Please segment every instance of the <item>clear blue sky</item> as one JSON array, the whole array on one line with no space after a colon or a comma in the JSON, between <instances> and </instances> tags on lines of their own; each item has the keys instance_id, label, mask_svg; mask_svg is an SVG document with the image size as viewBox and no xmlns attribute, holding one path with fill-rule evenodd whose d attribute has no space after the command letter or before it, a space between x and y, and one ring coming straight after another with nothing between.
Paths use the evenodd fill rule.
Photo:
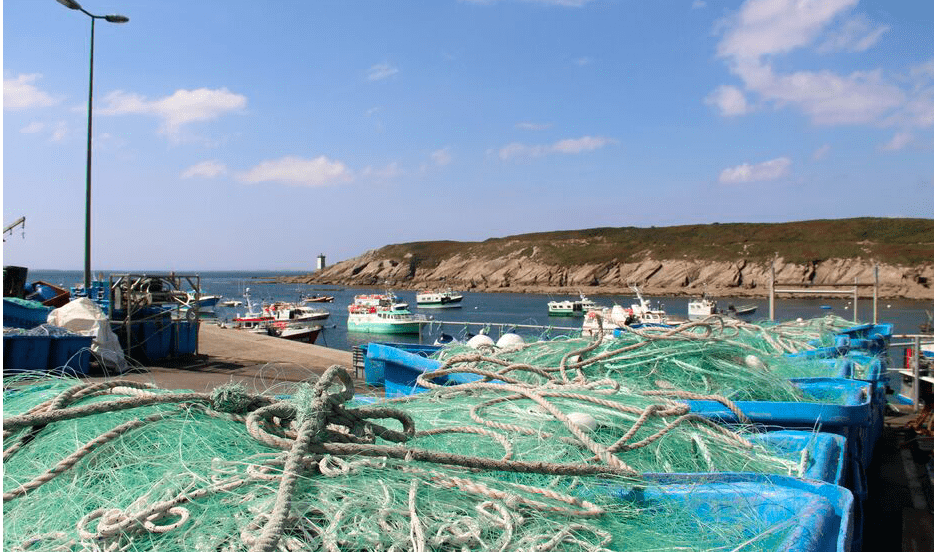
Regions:
<instances>
[{"instance_id":1,"label":"clear blue sky","mask_svg":"<svg viewBox=\"0 0 934 552\"><path fill-rule=\"evenodd\" d=\"M934 218L934 3L930 0L703 0L274 1L80 0L90 13L128 15L127 24L95 24L92 269L96 270L311 269L319 252L332 263L387 244L427 240L477 240L530 232L610 226L657 226L719 222L771 222L863 216ZM84 256L84 210L90 18L53 0L3 0L3 224L27 216L25 240L18 231L4 243L3 263L39 268L81 269Z\"/></svg>"}]
</instances>

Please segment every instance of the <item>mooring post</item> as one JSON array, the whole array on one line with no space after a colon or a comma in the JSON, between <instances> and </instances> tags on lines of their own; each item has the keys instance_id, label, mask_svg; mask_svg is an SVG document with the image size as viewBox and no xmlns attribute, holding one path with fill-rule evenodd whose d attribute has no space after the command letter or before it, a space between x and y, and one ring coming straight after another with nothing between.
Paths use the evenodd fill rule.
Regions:
<instances>
[{"instance_id":1,"label":"mooring post","mask_svg":"<svg viewBox=\"0 0 934 552\"><path fill-rule=\"evenodd\" d=\"M879 271L878 264L874 264L874 277L873 300L873 324L878 324L878 299L879 277Z\"/></svg>"},{"instance_id":2,"label":"mooring post","mask_svg":"<svg viewBox=\"0 0 934 552\"><path fill-rule=\"evenodd\" d=\"M858 299L859 297L858 292L859 280L857 276L854 281L854 285L853 294L854 294L853 301L853 319L854 323L858 323Z\"/></svg>"},{"instance_id":3,"label":"mooring post","mask_svg":"<svg viewBox=\"0 0 934 552\"><path fill-rule=\"evenodd\" d=\"M921 337L917 334L914 338L913 348L911 362L911 370L913 379L912 388L912 395L913 411L918 412L919 408L918 408L920 384L920 356L921 352L920 345Z\"/></svg>"},{"instance_id":4,"label":"mooring post","mask_svg":"<svg viewBox=\"0 0 934 552\"><path fill-rule=\"evenodd\" d=\"M773 258L771 265L771 274L769 296L769 317L770 321L775 321L775 263Z\"/></svg>"}]
</instances>

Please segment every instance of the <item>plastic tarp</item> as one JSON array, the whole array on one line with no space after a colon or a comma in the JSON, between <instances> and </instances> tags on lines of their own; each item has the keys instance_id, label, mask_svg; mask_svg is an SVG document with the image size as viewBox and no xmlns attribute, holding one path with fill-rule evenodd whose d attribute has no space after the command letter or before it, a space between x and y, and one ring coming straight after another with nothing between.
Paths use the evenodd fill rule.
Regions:
<instances>
[{"instance_id":1,"label":"plastic tarp","mask_svg":"<svg viewBox=\"0 0 934 552\"><path fill-rule=\"evenodd\" d=\"M110 328L110 321L97 304L87 298L78 298L59 308L53 310L49 313L47 323L65 328L74 333L94 337L91 349L107 368L114 369L121 373L127 370L128 366L117 336Z\"/></svg>"}]
</instances>

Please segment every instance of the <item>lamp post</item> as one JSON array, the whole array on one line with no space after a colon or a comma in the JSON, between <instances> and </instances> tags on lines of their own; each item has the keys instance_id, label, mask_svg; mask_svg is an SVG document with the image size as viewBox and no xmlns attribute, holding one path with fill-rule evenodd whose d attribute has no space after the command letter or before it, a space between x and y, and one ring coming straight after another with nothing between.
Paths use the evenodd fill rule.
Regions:
<instances>
[{"instance_id":1,"label":"lamp post","mask_svg":"<svg viewBox=\"0 0 934 552\"><path fill-rule=\"evenodd\" d=\"M120 15L95 15L90 13L74 0L56 0L61 4L70 9L80 11L91 18L89 87L88 102L88 118L86 180L86 201L84 279L85 293L90 298L91 266L90 256L91 244L91 178L92 156L92 109L93 85L94 37L95 20L102 19L112 23L125 23L129 21L127 17Z\"/></svg>"}]
</instances>

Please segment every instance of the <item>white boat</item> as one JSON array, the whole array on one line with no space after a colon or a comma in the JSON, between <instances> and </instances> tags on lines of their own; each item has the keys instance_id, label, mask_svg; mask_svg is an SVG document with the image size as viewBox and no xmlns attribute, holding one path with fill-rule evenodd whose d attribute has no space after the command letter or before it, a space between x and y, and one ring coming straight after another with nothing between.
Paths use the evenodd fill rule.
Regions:
<instances>
[{"instance_id":1,"label":"white boat","mask_svg":"<svg viewBox=\"0 0 934 552\"><path fill-rule=\"evenodd\" d=\"M184 300L183 298L184 303L181 309L184 310L188 310L194 306L197 306L197 311L202 314L213 314L217 305L222 298L220 295L210 295L202 294L196 297L196 293L192 291L187 291Z\"/></svg>"},{"instance_id":2,"label":"white boat","mask_svg":"<svg viewBox=\"0 0 934 552\"><path fill-rule=\"evenodd\" d=\"M419 292L416 296L417 308L454 308L462 306L463 295L450 289L443 291L427 291Z\"/></svg>"},{"instance_id":3,"label":"white boat","mask_svg":"<svg viewBox=\"0 0 934 552\"><path fill-rule=\"evenodd\" d=\"M602 308L581 293L579 300L552 301L548 302L548 314L555 316L583 316L588 312Z\"/></svg>"},{"instance_id":4,"label":"white boat","mask_svg":"<svg viewBox=\"0 0 934 552\"><path fill-rule=\"evenodd\" d=\"M419 334L423 324L427 322L427 318L420 315L415 315L406 309L393 306L374 306L354 303L348 306L348 331L374 333L397 334Z\"/></svg>"},{"instance_id":5,"label":"white boat","mask_svg":"<svg viewBox=\"0 0 934 552\"><path fill-rule=\"evenodd\" d=\"M325 309L309 307L285 302L275 302L268 305L264 305L263 311L271 316L277 322L297 323L328 318L330 313Z\"/></svg>"},{"instance_id":6,"label":"white boat","mask_svg":"<svg viewBox=\"0 0 934 552\"><path fill-rule=\"evenodd\" d=\"M612 334L614 330L633 324L636 322L632 309L626 309L619 305L615 305L611 308L605 307L598 310L591 310L586 314L582 327L582 336L589 336L597 335L600 329L606 334Z\"/></svg>"},{"instance_id":7,"label":"white boat","mask_svg":"<svg viewBox=\"0 0 934 552\"><path fill-rule=\"evenodd\" d=\"M390 291L384 294L363 294L354 296L354 305L390 308L394 308L402 310L408 309L408 303L402 302Z\"/></svg>"},{"instance_id":8,"label":"white boat","mask_svg":"<svg viewBox=\"0 0 934 552\"><path fill-rule=\"evenodd\" d=\"M328 312L322 309L314 309L281 302L263 306L260 310L255 310L249 295L248 287L244 295L248 309L246 313L233 318L233 328L271 336L309 343L313 344L323 327L310 322L329 316Z\"/></svg>"},{"instance_id":9,"label":"white boat","mask_svg":"<svg viewBox=\"0 0 934 552\"><path fill-rule=\"evenodd\" d=\"M225 307L232 308L239 307L243 305L243 302L238 300L227 300L219 302L219 305Z\"/></svg>"},{"instance_id":10,"label":"white boat","mask_svg":"<svg viewBox=\"0 0 934 552\"><path fill-rule=\"evenodd\" d=\"M582 336L595 336L601 326L600 319L602 319L602 328L604 333L611 333L615 330L624 328L628 326L637 328L647 326L671 327L677 324L664 310L651 307L651 301L644 298L637 286L631 285L630 288L635 292L638 303L631 304L630 308L626 309L619 305L615 305L611 308L604 308L588 312L582 326Z\"/></svg>"},{"instance_id":11,"label":"white boat","mask_svg":"<svg viewBox=\"0 0 934 552\"><path fill-rule=\"evenodd\" d=\"M688 304L688 315L689 319L696 318L703 318L718 313L717 303L708 298L705 293L701 298L692 300Z\"/></svg>"}]
</instances>

